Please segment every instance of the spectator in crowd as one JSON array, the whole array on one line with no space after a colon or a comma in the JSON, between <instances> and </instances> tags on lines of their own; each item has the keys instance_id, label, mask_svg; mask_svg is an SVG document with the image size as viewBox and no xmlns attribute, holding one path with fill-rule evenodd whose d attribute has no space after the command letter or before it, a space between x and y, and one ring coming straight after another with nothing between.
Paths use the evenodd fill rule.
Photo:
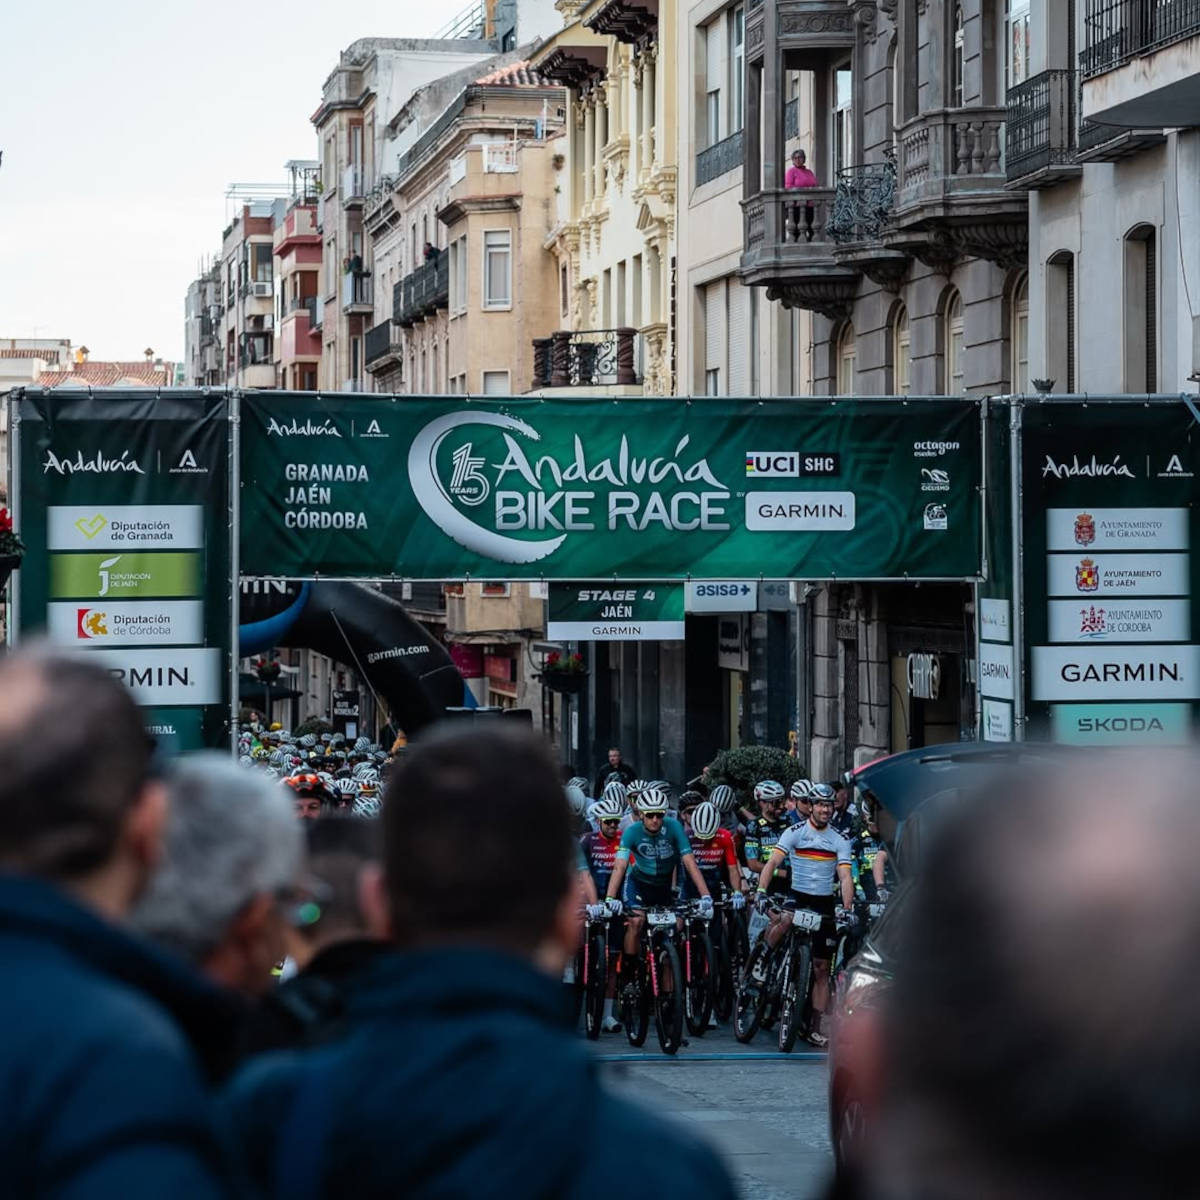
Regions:
<instances>
[{"instance_id":1,"label":"spectator in crowd","mask_svg":"<svg viewBox=\"0 0 1200 1200\"><path fill-rule=\"evenodd\" d=\"M246 1048L249 1053L312 1044L326 1039L339 1029L350 997L362 974L388 949L388 943L371 934L363 896L377 886L380 868L379 822L341 814L306 823L309 874L314 895L297 909L297 918L287 933L288 953L299 972L266 996L251 1022Z\"/></svg>"},{"instance_id":2,"label":"spectator in crowd","mask_svg":"<svg viewBox=\"0 0 1200 1200\"><path fill-rule=\"evenodd\" d=\"M389 931L401 949L379 961L351 1002L341 1038L304 1054L268 1055L251 1064L232 1086L228 1116L254 1180L272 1195L384 1197L513 1197L552 1200L620 1194L628 1200L679 1194L702 1200L734 1196L730 1183L715 1155L658 1114L643 1113L601 1089L589 1048L560 1021L559 977L578 937L579 908L569 816L554 761L533 733L498 725L465 731L453 726L431 731L411 748L386 794L383 816L385 886L368 894L374 924ZM495 870L482 871L481 862L502 871L505 864L525 863L520 887L497 889ZM470 847L470 854L446 854L447 847Z\"/></svg>"},{"instance_id":3,"label":"spectator in crowd","mask_svg":"<svg viewBox=\"0 0 1200 1200\"><path fill-rule=\"evenodd\" d=\"M4 1165L4 1194L17 1196L94 1197L216 1197L226 1195L224 1165L196 1052L205 1057L228 1036L221 995L175 961L120 928L161 854L168 793L156 773L151 743L131 696L101 663L39 647L17 651L0 660L0 750L6 765L0 784L0 1020L9 1032L0 1049L0 1159Z\"/></svg>"},{"instance_id":4,"label":"spectator in crowd","mask_svg":"<svg viewBox=\"0 0 1200 1200\"><path fill-rule=\"evenodd\" d=\"M619 779L623 784L627 785L637 777L636 772L632 765L624 760L620 749L614 746L608 750L606 762L597 770L593 795L598 798L603 794L604 785L612 779Z\"/></svg>"},{"instance_id":5,"label":"spectator in crowd","mask_svg":"<svg viewBox=\"0 0 1200 1200\"><path fill-rule=\"evenodd\" d=\"M1200 915L1195 849L1200 842L1200 809L1195 800L1196 755L1182 750L1117 758L1102 752L1010 779L950 809L943 830L927 848L916 888L906 900L895 982L884 1015L884 1109L868 1140L876 1150L858 1195L898 1200L932 1197L986 1197L990 1200L1156 1200L1194 1194L1196 1129L1200 1127L1200 1018L1195 1001Z\"/></svg>"},{"instance_id":6,"label":"spectator in crowd","mask_svg":"<svg viewBox=\"0 0 1200 1200\"><path fill-rule=\"evenodd\" d=\"M286 956L285 927L301 898L297 890L303 859L303 832L294 814L289 790L239 766L226 755L213 753L190 757L177 766L169 778L170 805L163 860L130 918L133 926L157 944L175 952L221 986L247 997L261 996L273 983L272 968Z\"/></svg>"}]
</instances>

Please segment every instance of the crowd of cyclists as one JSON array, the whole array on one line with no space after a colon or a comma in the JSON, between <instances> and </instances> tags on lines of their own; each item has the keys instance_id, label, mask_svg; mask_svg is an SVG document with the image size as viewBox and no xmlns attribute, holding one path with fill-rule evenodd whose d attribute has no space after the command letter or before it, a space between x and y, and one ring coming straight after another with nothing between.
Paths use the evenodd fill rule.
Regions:
<instances>
[{"instance_id":1,"label":"crowd of cyclists","mask_svg":"<svg viewBox=\"0 0 1200 1200\"><path fill-rule=\"evenodd\" d=\"M786 937L796 911L814 912L821 918L812 939L811 1013L807 1021L807 1040L816 1047L826 1047L829 1038L822 1026L829 999L829 964L837 948L839 931L865 932L865 925L887 900L891 869L872 814L865 804L854 810L848 785L799 779L787 789L775 779L762 779L742 796L728 784L698 782L677 794L666 781L631 778L627 766L611 753L612 771L598 779L600 796L590 799L585 777L571 777L566 786L567 798L580 833L579 867L586 922L607 921L612 964L598 1031L618 1033L633 1014L624 991L636 984L645 945L646 915L674 908L681 919L690 911L711 923L716 960L732 964L732 989L752 992L769 987L770 954ZM743 954L723 952L721 940L742 940ZM689 986L693 968L690 958L681 967ZM753 953L760 938L766 949Z\"/></svg>"}]
</instances>

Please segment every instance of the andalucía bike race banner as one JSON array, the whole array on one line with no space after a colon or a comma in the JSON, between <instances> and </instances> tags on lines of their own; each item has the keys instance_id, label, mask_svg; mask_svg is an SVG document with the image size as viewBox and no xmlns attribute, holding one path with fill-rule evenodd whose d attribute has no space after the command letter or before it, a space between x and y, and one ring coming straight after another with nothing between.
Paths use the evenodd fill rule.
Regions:
<instances>
[{"instance_id":1,"label":"andaluc\u00eda bike race banner","mask_svg":"<svg viewBox=\"0 0 1200 1200\"><path fill-rule=\"evenodd\" d=\"M229 497L230 425L227 395L170 390L114 389L97 392L65 388L48 392L33 388L9 403L13 437L13 498L17 527L28 549L15 577L17 636L40 635L91 654L127 683L146 710L147 725L169 751L229 745L232 542Z\"/></svg>"},{"instance_id":2,"label":"andaluc\u00eda bike race banner","mask_svg":"<svg viewBox=\"0 0 1200 1200\"><path fill-rule=\"evenodd\" d=\"M960 400L569 400L296 395L278 392L245 395L241 415L242 513L241 570L245 575L584 580L802 578L962 580L978 577L981 563L981 433L979 404Z\"/></svg>"}]
</instances>

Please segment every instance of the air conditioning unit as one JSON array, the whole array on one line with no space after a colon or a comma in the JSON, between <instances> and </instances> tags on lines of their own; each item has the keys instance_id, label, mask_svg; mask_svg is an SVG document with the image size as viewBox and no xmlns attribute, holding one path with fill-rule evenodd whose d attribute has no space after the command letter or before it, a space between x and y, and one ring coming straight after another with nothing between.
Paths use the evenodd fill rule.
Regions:
<instances>
[{"instance_id":1,"label":"air conditioning unit","mask_svg":"<svg viewBox=\"0 0 1200 1200\"><path fill-rule=\"evenodd\" d=\"M272 295L272 284L269 282L254 282L252 285L252 296L270 298Z\"/></svg>"}]
</instances>

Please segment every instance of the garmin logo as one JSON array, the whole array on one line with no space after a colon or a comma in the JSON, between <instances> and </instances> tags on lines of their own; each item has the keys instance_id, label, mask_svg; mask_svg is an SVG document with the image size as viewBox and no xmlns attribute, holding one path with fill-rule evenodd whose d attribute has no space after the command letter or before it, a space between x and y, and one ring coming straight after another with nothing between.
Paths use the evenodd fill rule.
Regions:
<instances>
[{"instance_id":1,"label":"garmin logo","mask_svg":"<svg viewBox=\"0 0 1200 1200\"><path fill-rule=\"evenodd\" d=\"M294 419L289 423L281 424L272 418L268 420L267 430L268 436L295 437L330 436L340 438L341 434L331 419L317 423L308 418L302 425Z\"/></svg>"},{"instance_id":2,"label":"garmin logo","mask_svg":"<svg viewBox=\"0 0 1200 1200\"><path fill-rule=\"evenodd\" d=\"M62 476L84 473L100 474L135 473L144 476L144 472L136 460L130 459L128 450L123 451L119 459L109 459L99 450L94 456L85 459L81 451L77 451L75 458L61 458L48 448L47 458L43 466L43 474L53 471Z\"/></svg>"}]
</instances>

